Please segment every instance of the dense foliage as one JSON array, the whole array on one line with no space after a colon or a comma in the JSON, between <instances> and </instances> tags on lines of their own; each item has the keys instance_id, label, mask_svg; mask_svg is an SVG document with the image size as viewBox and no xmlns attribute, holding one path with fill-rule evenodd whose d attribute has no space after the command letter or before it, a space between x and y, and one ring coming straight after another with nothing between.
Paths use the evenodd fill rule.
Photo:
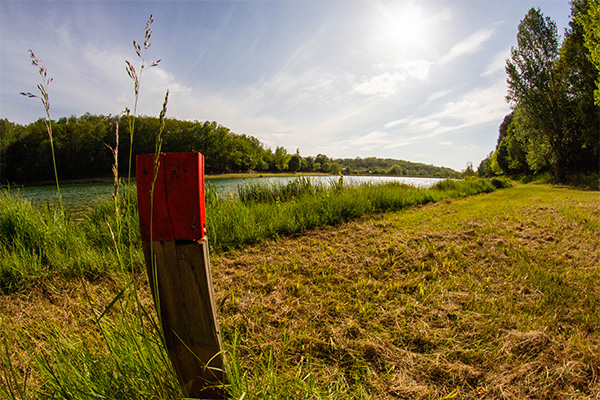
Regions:
<instances>
[{"instance_id":1,"label":"dense foliage","mask_svg":"<svg viewBox=\"0 0 600 400\"><path fill-rule=\"evenodd\" d=\"M257 138L243 134L235 134L229 129L214 122L183 121L174 119L166 119L163 135L164 139L162 152L201 152L205 157L205 169L209 173L245 172L249 171L338 173L342 171L397 175L443 177L456 177L459 173L450 169L398 160L372 158L333 160L322 154L312 157L303 157L298 153L290 155L284 147L278 147L273 151L265 147ZM79 117L62 118L52 122L59 179L95 178L110 176L113 157L110 147L114 149L118 122L119 143L130 143L126 117L85 114ZM25 126L4 120L0 120L0 183L22 183L51 180L53 168L45 121L41 119ZM154 152L155 136L160 124L159 118L141 116L137 118L133 146L133 155ZM119 165L127 165L129 154L123 147L119 153Z\"/></svg>"},{"instance_id":2,"label":"dense foliage","mask_svg":"<svg viewBox=\"0 0 600 400\"><path fill-rule=\"evenodd\" d=\"M339 164L345 166L349 171L354 172L376 174L387 175L410 176L426 176L449 177L458 177L458 173L452 169L419 163L414 163L406 161L390 159L388 158L384 159L372 157L366 158L342 159L334 160Z\"/></svg>"},{"instance_id":3,"label":"dense foliage","mask_svg":"<svg viewBox=\"0 0 600 400\"><path fill-rule=\"evenodd\" d=\"M579 13L577 16L578 22L583 29L583 33L585 45L589 51L588 57L598 70L600 70L600 0L589 0L590 4L587 13ZM600 107L600 74L598 74L596 78L595 104Z\"/></svg>"},{"instance_id":4,"label":"dense foliage","mask_svg":"<svg viewBox=\"0 0 600 400\"><path fill-rule=\"evenodd\" d=\"M508 92L507 99L513 107L513 112L505 117L501 125L496 149L480 165L478 170L479 176L507 175L527 175L548 172L558 181L566 181L573 174L598 172L599 150L600 108L594 102L594 92L597 88L600 71L600 64L593 57L599 45L597 32L593 32L600 6L599 1L575 0L572 4L572 20L561 44L555 23L548 17L544 17L539 9L531 9L518 26L517 45L511 49L511 56L506 65Z\"/></svg>"}]
</instances>

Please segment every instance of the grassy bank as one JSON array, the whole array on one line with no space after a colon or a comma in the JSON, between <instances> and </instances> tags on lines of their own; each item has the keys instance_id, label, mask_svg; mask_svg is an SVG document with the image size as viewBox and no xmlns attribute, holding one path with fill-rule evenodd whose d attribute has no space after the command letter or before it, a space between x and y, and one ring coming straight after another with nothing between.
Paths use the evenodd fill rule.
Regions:
<instances>
[{"instance_id":1,"label":"grassy bank","mask_svg":"<svg viewBox=\"0 0 600 400\"><path fill-rule=\"evenodd\" d=\"M408 208L323 228L314 228L294 237L265 239L258 245L212 254L213 280L232 384L232 398L515 398L599 398L600 390L598 358L600 354L600 295L598 291L600 228L598 193L527 185L461 199L457 187L433 189L454 195L434 203ZM1 296L0 398L177 398L179 394L155 330L152 302L143 273L115 268L92 274L47 274ZM112 239L98 230L83 231L89 241L94 237L104 259L110 258ZM38 223L43 238L62 237L52 230L51 214ZM42 260L54 257L26 247L20 253ZM235 207L264 207L264 201L248 201ZM370 194L370 205L394 203ZM345 204L358 196L340 196L337 201ZM107 219L110 214L107 209L94 218ZM14 211L20 218L33 213ZM297 197L276 207L299 201Z\"/></svg>"},{"instance_id":2,"label":"grassy bank","mask_svg":"<svg viewBox=\"0 0 600 400\"><path fill-rule=\"evenodd\" d=\"M218 199L216 195L208 196L207 219L209 242L217 252L257 243L266 239L289 235L299 234L316 227L334 225L371 214L399 210L404 208L442 200L474 195L493 191L497 187L504 187L511 184L506 180L496 180L470 179L462 181L442 181L429 189L419 189L401 183L375 184L364 184L352 187L345 184L341 176L337 181L330 184L324 184L309 178L298 178L285 184L277 184L268 186L249 183L239 189L239 201L225 201Z\"/></svg>"},{"instance_id":3,"label":"grassy bank","mask_svg":"<svg viewBox=\"0 0 600 400\"><path fill-rule=\"evenodd\" d=\"M0 294L22 289L30 283L53 276L61 276L66 278L85 277L89 279L124 270L141 270L143 265L135 194L122 194L118 219L112 199L98 206L84 221L76 223L50 207L38 207L8 191L1 191L0 196ZM476 180L443 182L431 189L415 189L409 186L396 184L347 187L340 181L331 185L322 185L307 178L299 178L285 185L246 187L246 197L240 201L219 198L213 190L207 193L207 218L209 242L213 251L218 252L257 243L268 238L301 233L314 227L337 224L368 214L392 210L447 198L470 195L494 190L494 186L486 180ZM260 192L268 198L260 198L255 195ZM127 204L129 197L134 203Z\"/></svg>"}]
</instances>

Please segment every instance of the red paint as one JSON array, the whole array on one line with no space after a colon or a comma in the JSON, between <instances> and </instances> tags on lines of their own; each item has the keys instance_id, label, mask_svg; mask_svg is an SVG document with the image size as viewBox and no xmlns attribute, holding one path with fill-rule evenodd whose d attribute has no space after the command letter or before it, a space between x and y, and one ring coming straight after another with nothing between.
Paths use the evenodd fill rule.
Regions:
<instances>
[{"instance_id":1,"label":"red paint","mask_svg":"<svg viewBox=\"0 0 600 400\"><path fill-rule=\"evenodd\" d=\"M204 186L204 156L199 153L161 153L159 157L159 164L158 173L154 187L154 200L152 204L151 199L152 182L154 177L154 154L137 155L136 160L136 172L140 228L143 241L152 241L199 240L203 239L206 229ZM151 206L153 215L152 222L152 233L150 229L150 220Z\"/></svg>"}]
</instances>

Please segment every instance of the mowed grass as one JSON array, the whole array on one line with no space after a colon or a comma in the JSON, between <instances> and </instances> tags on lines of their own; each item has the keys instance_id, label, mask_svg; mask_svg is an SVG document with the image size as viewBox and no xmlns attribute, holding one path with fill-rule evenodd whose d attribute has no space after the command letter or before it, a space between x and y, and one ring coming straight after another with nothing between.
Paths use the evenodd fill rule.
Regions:
<instances>
[{"instance_id":1,"label":"mowed grass","mask_svg":"<svg viewBox=\"0 0 600 400\"><path fill-rule=\"evenodd\" d=\"M319 398L410 399L557 398L600 399L600 306L599 276L600 222L599 193L546 186L521 185L508 189L462 199L454 199L361 218L332 227L307 229L295 237L269 239L250 247L210 255L216 299L228 366L231 398L314 399ZM3 295L0 303L2 342L0 360L0 398L177 398L180 394L153 325L153 306L143 272L112 272L90 276L54 275L30 285L26 290Z\"/></svg>"},{"instance_id":2,"label":"mowed grass","mask_svg":"<svg viewBox=\"0 0 600 400\"><path fill-rule=\"evenodd\" d=\"M253 248L214 257L216 290L226 344L235 343L235 359L238 377L235 398L247 392L250 398L405 398L417 399L548 398L600 399L600 367L599 214L599 192L584 192L540 186L521 186L485 195L440 203L364 219L335 228L317 230L297 238L266 242Z\"/></svg>"}]
</instances>

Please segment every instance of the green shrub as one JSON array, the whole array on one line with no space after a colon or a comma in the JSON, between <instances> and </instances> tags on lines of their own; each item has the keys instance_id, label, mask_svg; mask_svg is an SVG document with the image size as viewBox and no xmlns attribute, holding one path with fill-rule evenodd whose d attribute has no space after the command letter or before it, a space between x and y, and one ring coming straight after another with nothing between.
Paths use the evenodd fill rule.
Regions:
<instances>
[{"instance_id":1,"label":"green shrub","mask_svg":"<svg viewBox=\"0 0 600 400\"><path fill-rule=\"evenodd\" d=\"M509 188L513 186L512 182L509 178L503 177L494 177L490 179L490 182L495 188L500 189L505 188Z\"/></svg>"}]
</instances>

